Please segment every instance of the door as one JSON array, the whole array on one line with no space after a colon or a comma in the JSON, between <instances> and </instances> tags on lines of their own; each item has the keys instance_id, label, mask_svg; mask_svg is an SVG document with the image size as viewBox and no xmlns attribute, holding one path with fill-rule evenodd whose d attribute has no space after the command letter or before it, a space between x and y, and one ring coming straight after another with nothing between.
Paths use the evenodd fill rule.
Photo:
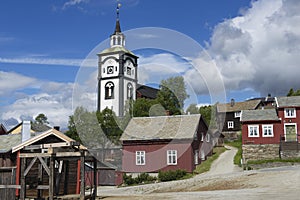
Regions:
<instances>
[{"instance_id":1,"label":"door","mask_svg":"<svg viewBox=\"0 0 300 200\"><path fill-rule=\"evenodd\" d=\"M297 141L297 133L296 124L285 124L285 141L288 142Z\"/></svg>"}]
</instances>

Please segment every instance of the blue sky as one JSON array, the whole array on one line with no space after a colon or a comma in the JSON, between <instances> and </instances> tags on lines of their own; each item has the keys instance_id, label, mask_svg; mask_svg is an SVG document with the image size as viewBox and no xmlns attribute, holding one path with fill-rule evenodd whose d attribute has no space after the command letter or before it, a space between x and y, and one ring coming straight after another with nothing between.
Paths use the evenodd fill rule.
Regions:
<instances>
[{"instance_id":1,"label":"blue sky","mask_svg":"<svg viewBox=\"0 0 300 200\"><path fill-rule=\"evenodd\" d=\"M299 16L298 12L299 2L294 0L259 0L255 1L247 0L198 0L178 1L122 0L120 14L122 32L143 27L154 27L165 28L179 32L199 43L211 57L211 62L215 63L223 81L227 100L234 98L239 101L258 96L266 96L269 92L273 95L284 95L292 87L296 88L300 85L298 69L300 46ZM73 87L82 61L102 42L107 39L114 29L116 16L116 0L64 0L58 1L42 0L2 0L0 9L0 120L17 120L34 118L38 113L45 113L52 125L67 126L68 116L72 114L72 97ZM185 104L194 103L201 104L212 103L207 89L191 69L184 67L186 63L171 54L159 51L135 51L140 57L140 64L147 66L154 62L166 66L175 66L188 82L191 90L196 97ZM155 72L147 71L147 67L141 67L140 82L145 83L153 82L151 77L155 76ZM95 95L90 91L82 95L87 101L95 102ZM203 67L208 72L207 78L212 82L215 77L208 65ZM204 59L201 55L197 58L187 58L202 63ZM173 42L180 48L181 44L179 40ZM174 75L166 73L163 78ZM88 84L94 84L92 78Z\"/></svg>"}]
</instances>

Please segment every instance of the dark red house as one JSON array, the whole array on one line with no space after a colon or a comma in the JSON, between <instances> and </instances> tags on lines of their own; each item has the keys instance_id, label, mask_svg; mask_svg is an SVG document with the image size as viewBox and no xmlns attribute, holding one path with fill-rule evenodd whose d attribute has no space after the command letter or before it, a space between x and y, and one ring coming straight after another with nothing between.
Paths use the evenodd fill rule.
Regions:
<instances>
[{"instance_id":1,"label":"dark red house","mask_svg":"<svg viewBox=\"0 0 300 200\"><path fill-rule=\"evenodd\" d=\"M247 110L243 110L241 115L242 129L243 158L246 160L271 159L280 158L300 157L300 144L299 146L300 137L299 133L300 129L300 96L296 96L292 97L281 97L275 98L277 107L273 109Z\"/></svg>"},{"instance_id":2,"label":"dark red house","mask_svg":"<svg viewBox=\"0 0 300 200\"><path fill-rule=\"evenodd\" d=\"M123 154L122 159L122 170L127 173L139 173L143 172L154 173L160 171L183 169L191 173L200 162L206 159L206 156L212 154L212 142L210 134L208 134L208 126L200 115L179 115L177 116L142 117L140 117L131 119L121 138Z\"/></svg>"}]
</instances>

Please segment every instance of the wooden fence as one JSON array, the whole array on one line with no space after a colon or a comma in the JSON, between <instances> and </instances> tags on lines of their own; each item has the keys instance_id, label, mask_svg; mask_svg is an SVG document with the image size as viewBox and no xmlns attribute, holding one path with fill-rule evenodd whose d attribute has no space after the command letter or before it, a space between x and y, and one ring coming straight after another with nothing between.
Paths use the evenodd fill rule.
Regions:
<instances>
[{"instance_id":1,"label":"wooden fence","mask_svg":"<svg viewBox=\"0 0 300 200\"><path fill-rule=\"evenodd\" d=\"M14 200L16 197L16 189L21 187L16 185L16 167L6 167L4 168L0 168L0 194L1 200Z\"/></svg>"}]
</instances>

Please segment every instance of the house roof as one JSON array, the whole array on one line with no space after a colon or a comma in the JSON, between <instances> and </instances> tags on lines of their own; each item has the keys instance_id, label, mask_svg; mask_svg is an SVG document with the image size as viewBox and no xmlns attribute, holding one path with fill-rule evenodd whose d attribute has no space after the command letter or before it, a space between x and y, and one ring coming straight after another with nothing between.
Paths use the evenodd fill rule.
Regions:
<instances>
[{"instance_id":1,"label":"house roof","mask_svg":"<svg viewBox=\"0 0 300 200\"><path fill-rule=\"evenodd\" d=\"M51 129L52 128L47 125L43 124L41 124L31 123L31 133L39 132L43 132ZM12 134L18 134L22 132L22 128L23 122L22 122L18 124L14 127L10 129L7 133Z\"/></svg>"},{"instance_id":2,"label":"house roof","mask_svg":"<svg viewBox=\"0 0 300 200\"><path fill-rule=\"evenodd\" d=\"M144 85L138 84L137 87L137 92L141 94L144 97L151 99L155 99L157 96L157 92L158 94L159 89L154 88Z\"/></svg>"},{"instance_id":3,"label":"house roof","mask_svg":"<svg viewBox=\"0 0 300 200\"><path fill-rule=\"evenodd\" d=\"M194 135L197 130L197 128L201 117L200 113L196 115L187 115L169 116L147 117L142 117L132 118L127 127L122 135L120 141L146 140L169 139L190 139L194 138Z\"/></svg>"},{"instance_id":4,"label":"house roof","mask_svg":"<svg viewBox=\"0 0 300 200\"><path fill-rule=\"evenodd\" d=\"M217 112L234 112L244 110L254 110L258 106L261 101L262 100L258 99L256 100L250 100L242 102L235 102L232 106L232 103L221 104L217 104Z\"/></svg>"},{"instance_id":5,"label":"house roof","mask_svg":"<svg viewBox=\"0 0 300 200\"><path fill-rule=\"evenodd\" d=\"M11 151L13 147L21 143L21 135L19 134L10 134L6 135L1 135L0 138L0 153L5 153Z\"/></svg>"},{"instance_id":6,"label":"house roof","mask_svg":"<svg viewBox=\"0 0 300 200\"><path fill-rule=\"evenodd\" d=\"M279 119L277 115L277 113L275 109L261 109L259 110L244 110L242 111L240 120L243 122L250 121L279 121Z\"/></svg>"},{"instance_id":7,"label":"house roof","mask_svg":"<svg viewBox=\"0 0 300 200\"><path fill-rule=\"evenodd\" d=\"M7 134L7 131L5 126L1 123L0 126L0 135L5 134Z\"/></svg>"},{"instance_id":8,"label":"house roof","mask_svg":"<svg viewBox=\"0 0 300 200\"><path fill-rule=\"evenodd\" d=\"M76 141L72 139L60 132L55 129L51 129L49 130L44 132L36 136L29 139L24 142L13 147L12 152L14 152L18 151L22 149L26 146L28 146L32 144L49 136L53 135L66 142L71 142ZM81 149L85 149L87 148L81 145L80 146Z\"/></svg>"},{"instance_id":9,"label":"house roof","mask_svg":"<svg viewBox=\"0 0 300 200\"><path fill-rule=\"evenodd\" d=\"M287 97L277 97L277 106L280 107L300 107L300 96L291 96Z\"/></svg>"}]
</instances>

